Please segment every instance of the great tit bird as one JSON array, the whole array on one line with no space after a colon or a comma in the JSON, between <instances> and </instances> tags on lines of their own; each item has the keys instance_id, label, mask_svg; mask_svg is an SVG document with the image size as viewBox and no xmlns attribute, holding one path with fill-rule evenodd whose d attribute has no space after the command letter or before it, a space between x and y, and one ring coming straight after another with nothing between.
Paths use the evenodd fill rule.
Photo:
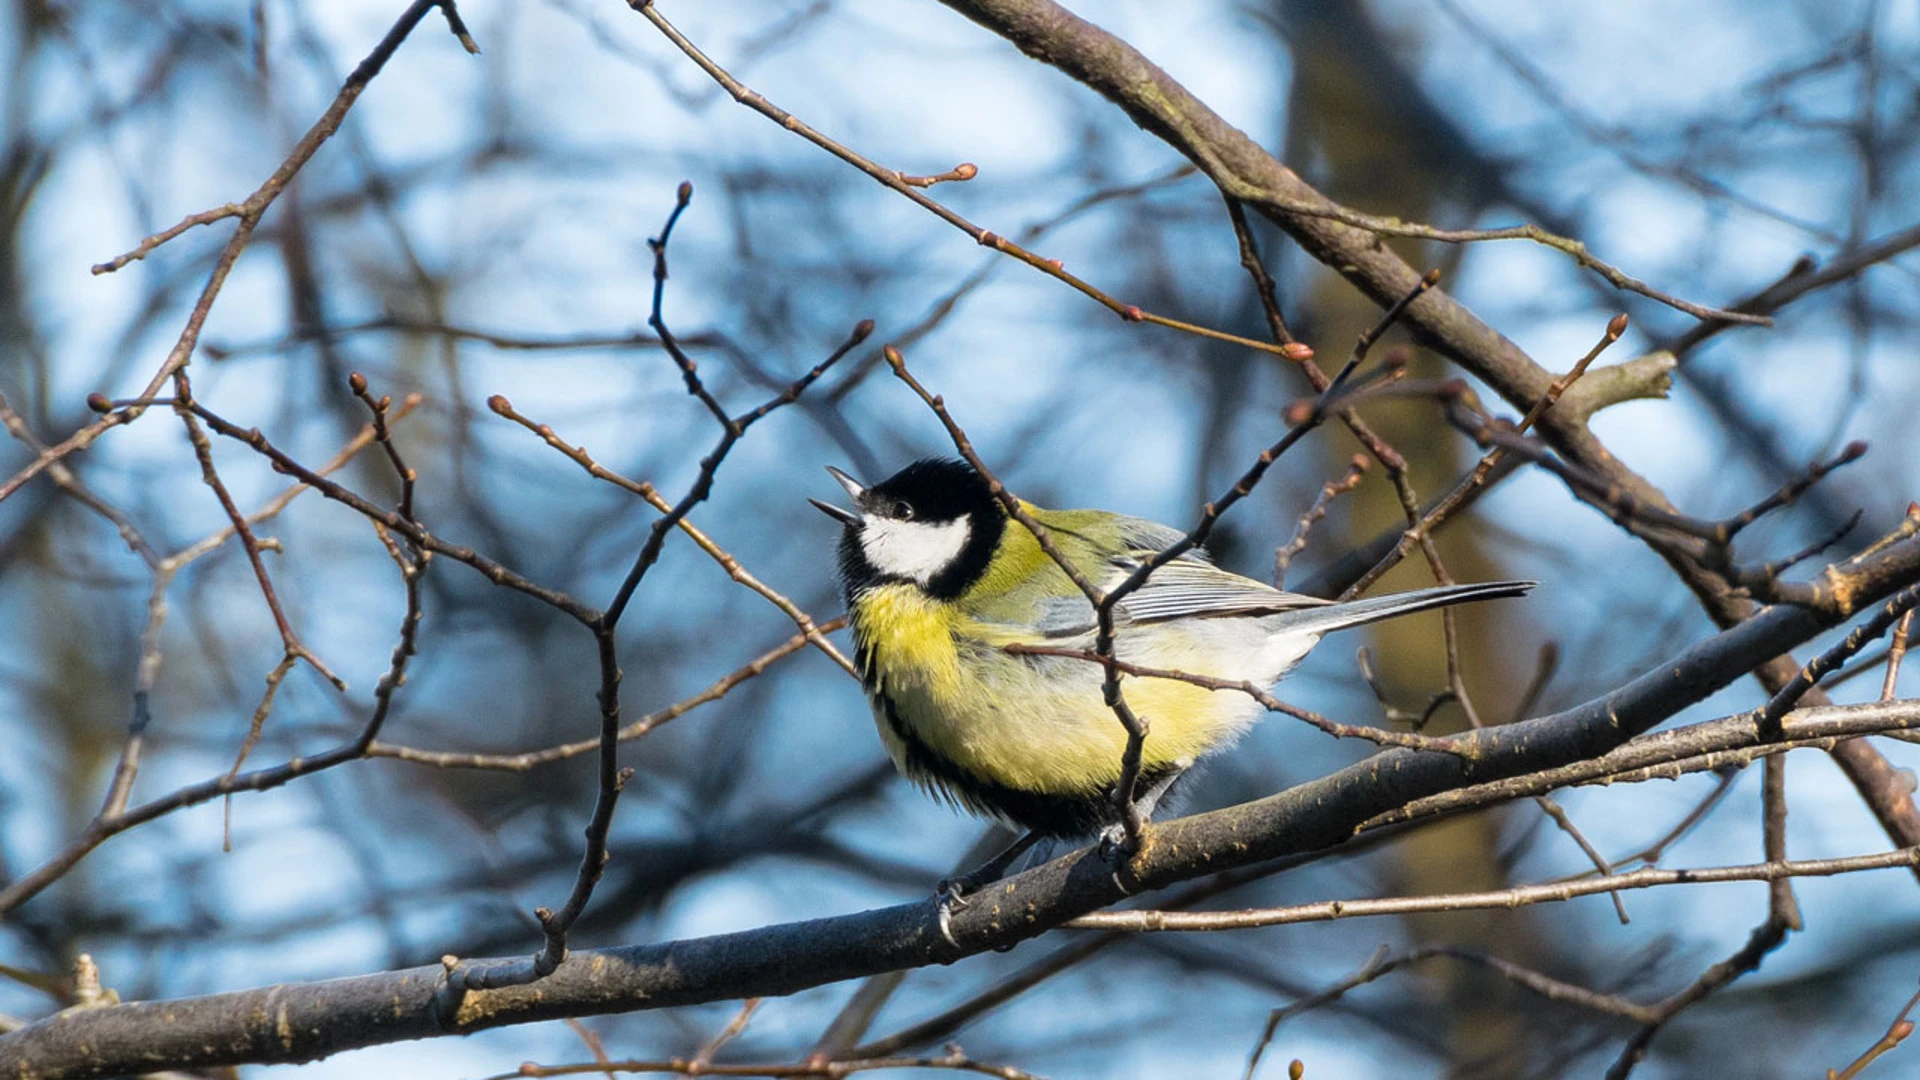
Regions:
<instances>
[{"instance_id":1,"label":"great tit bird","mask_svg":"<svg viewBox=\"0 0 1920 1080\"><path fill-rule=\"evenodd\" d=\"M1128 736L1102 697L1103 667L1083 659L1006 651L1012 643L1091 650L1096 630L1095 608L1023 525L1011 519L982 476L962 460L921 459L871 488L830 467L855 509L809 500L844 526L838 559L860 671L885 748L898 768L919 786L967 810L1027 829L1031 838L1116 836L1121 815L1112 801ZM1326 633L1431 608L1474 600L1525 594L1535 582L1513 581L1446 586L1340 603L1282 591L1217 567L1196 550L1163 565L1115 607L1115 657L1130 664L1270 687L1297 665ZM1250 695L1165 678L1125 677L1121 688L1132 710L1149 722L1136 792L1142 817L1197 758L1230 746L1264 710ZM1103 589L1112 589L1144 562L1183 538L1179 529L1101 510L1048 510L1026 504L1063 556Z\"/></svg>"}]
</instances>

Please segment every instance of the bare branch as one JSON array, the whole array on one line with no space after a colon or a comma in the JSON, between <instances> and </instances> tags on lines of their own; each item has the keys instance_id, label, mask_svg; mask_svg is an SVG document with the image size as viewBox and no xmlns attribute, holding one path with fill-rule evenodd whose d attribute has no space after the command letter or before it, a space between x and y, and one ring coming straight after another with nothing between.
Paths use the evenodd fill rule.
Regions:
<instances>
[{"instance_id":1,"label":"bare branch","mask_svg":"<svg viewBox=\"0 0 1920 1080\"><path fill-rule=\"evenodd\" d=\"M1074 928L1147 932L1232 930L1347 918L1484 909L1508 909L1542 903L1561 902L1584 896L1669 885L1786 880L1797 877L1826 876L1920 865L1920 849L1909 848L1873 854L1822 860L1786 860L1747 865L1669 870L1654 868L1571 881L1525 886L1493 891L1398 898L1336 900L1288 907L1225 912L1184 912L1143 909L1094 913L1076 918L1066 924Z\"/></svg>"},{"instance_id":2,"label":"bare branch","mask_svg":"<svg viewBox=\"0 0 1920 1080\"><path fill-rule=\"evenodd\" d=\"M429 10L439 7L446 13L454 33L470 46L471 40L454 13L452 0L414 0L370 53L356 66L322 116L312 125L277 168L247 199L190 217L124 255L94 268L95 274L115 271L196 225L235 216L238 225L218 256L181 332L166 359L137 398L150 399L191 357L205 322L235 263L250 241L262 217L294 177L337 130L352 106ZM0 486L0 502L56 461L89 446L111 428L140 418L144 404L108 413L55 446L46 449ZM238 208L238 214L227 214L228 208Z\"/></svg>"}]
</instances>

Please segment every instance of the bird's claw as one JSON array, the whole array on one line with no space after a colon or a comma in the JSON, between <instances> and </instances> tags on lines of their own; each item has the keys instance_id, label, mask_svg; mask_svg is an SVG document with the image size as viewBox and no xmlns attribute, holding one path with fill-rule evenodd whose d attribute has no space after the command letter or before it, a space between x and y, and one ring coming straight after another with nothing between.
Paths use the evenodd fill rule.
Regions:
<instances>
[{"instance_id":1,"label":"bird's claw","mask_svg":"<svg viewBox=\"0 0 1920 1080\"><path fill-rule=\"evenodd\" d=\"M951 921L953 913L968 906L969 902L965 896L967 885L963 880L949 878L941 881L936 888L935 899L935 913L937 928L942 938L956 949L961 947L951 930Z\"/></svg>"},{"instance_id":2,"label":"bird's claw","mask_svg":"<svg viewBox=\"0 0 1920 1080\"><path fill-rule=\"evenodd\" d=\"M1124 895L1131 895L1133 890L1125 881L1123 875L1135 857L1145 845L1146 837L1144 829L1138 835L1130 835L1124 823L1113 823L1103 828L1099 836L1098 850L1101 858L1112 870L1111 878L1116 888Z\"/></svg>"}]
</instances>

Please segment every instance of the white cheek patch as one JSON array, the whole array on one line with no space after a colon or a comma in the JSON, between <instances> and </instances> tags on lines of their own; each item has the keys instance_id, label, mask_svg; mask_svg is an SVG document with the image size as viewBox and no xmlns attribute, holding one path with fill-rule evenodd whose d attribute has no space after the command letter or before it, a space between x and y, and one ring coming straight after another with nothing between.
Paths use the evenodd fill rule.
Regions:
<instances>
[{"instance_id":1,"label":"white cheek patch","mask_svg":"<svg viewBox=\"0 0 1920 1080\"><path fill-rule=\"evenodd\" d=\"M860 542L867 561L877 570L886 576L909 578L924 586L959 557L970 536L970 520L964 517L948 522L930 523L874 517L867 520L860 532Z\"/></svg>"}]
</instances>

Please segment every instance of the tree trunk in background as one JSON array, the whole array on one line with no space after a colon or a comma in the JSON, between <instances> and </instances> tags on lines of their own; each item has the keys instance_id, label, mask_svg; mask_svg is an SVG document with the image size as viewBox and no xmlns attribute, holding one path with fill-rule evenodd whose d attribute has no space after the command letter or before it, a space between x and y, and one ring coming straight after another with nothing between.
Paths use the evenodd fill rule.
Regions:
<instances>
[{"instance_id":1,"label":"tree trunk in background","mask_svg":"<svg viewBox=\"0 0 1920 1080\"><path fill-rule=\"evenodd\" d=\"M1284 159L1334 199L1368 212L1388 212L1413 220L1469 220L1473 208L1497 200L1500 184L1400 65L1382 29L1363 6L1344 0L1284 0L1277 6L1294 64ZM1435 987L1455 1065L1481 1077L1521 1076L1545 1054L1519 1010L1507 1008L1513 985L1478 969L1451 964L1435 969ZM1428 829L1392 849L1399 861L1384 891L1395 895L1492 889L1509 885L1498 859L1500 816L1479 815ZM1535 651L1511 605L1468 605L1457 610L1463 678L1483 724L1508 721ZM1368 406L1366 419L1409 463L1410 479L1423 500L1442 492L1474 460L1471 447L1431 420L1431 402L1411 401ZM1381 624L1367 631L1383 686L1394 702L1415 709L1448 684L1440 614L1433 613ZM1356 336L1379 321L1382 311L1334 273L1316 267L1294 302L1300 310L1295 330L1322 352L1322 367L1337 369ZM1471 912L1412 916L1406 927L1414 941L1449 941L1540 968L1543 945L1530 919L1517 912ZM1351 546L1404 523L1404 515L1389 480L1377 466L1358 490L1345 518ZM1482 545L1471 515L1445 529L1439 543L1447 568L1460 582L1508 577ZM1433 584L1429 564L1415 553L1372 591L1377 594ZM1430 250L1413 241L1393 241L1410 263L1449 271L1460 250ZM1455 374L1438 357L1418 349L1409 375L1417 379ZM1449 704L1434 715L1432 734L1456 731L1468 724L1463 710ZM1397 330L1371 353L1375 364L1385 348L1407 346ZM1329 426L1353 453L1363 449L1344 430Z\"/></svg>"}]
</instances>

